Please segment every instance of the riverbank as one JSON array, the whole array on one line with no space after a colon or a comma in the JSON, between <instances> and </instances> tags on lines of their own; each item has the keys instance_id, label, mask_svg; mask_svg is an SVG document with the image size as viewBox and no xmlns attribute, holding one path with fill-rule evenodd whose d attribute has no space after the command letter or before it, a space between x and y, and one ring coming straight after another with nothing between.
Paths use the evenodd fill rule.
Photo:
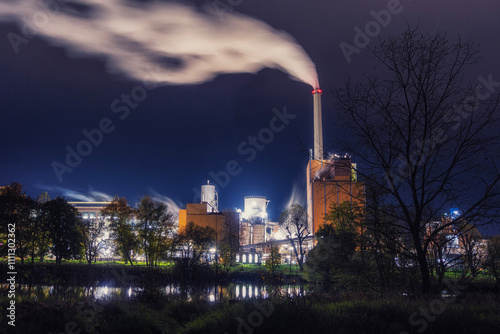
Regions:
<instances>
[{"instance_id":1,"label":"riverbank","mask_svg":"<svg viewBox=\"0 0 500 334\"><path fill-rule=\"evenodd\" d=\"M101 263L89 265L85 263L64 263L60 265L53 263L16 264L18 284L23 285L101 286L118 287L141 286L161 286L167 284L184 282L185 276L173 265L165 265L154 268L138 265L131 266L118 263ZM266 271L263 266L251 265L239 265L226 272L220 268L216 271L214 266L201 266L194 269L190 273L190 283L224 283L238 281L243 281L256 284L265 281ZM307 283L297 269L292 275L287 265L279 269L284 284ZM0 273L8 272L6 263L0 263Z\"/></svg>"}]
</instances>

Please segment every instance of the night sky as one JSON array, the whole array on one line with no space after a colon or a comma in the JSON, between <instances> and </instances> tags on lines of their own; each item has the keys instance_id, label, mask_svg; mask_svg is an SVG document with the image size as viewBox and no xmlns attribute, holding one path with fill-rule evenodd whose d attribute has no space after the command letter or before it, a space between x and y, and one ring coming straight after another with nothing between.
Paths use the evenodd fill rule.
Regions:
<instances>
[{"instance_id":1,"label":"night sky","mask_svg":"<svg viewBox=\"0 0 500 334\"><path fill-rule=\"evenodd\" d=\"M281 42L269 40L269 36L281 36L285 43L305 52L316 67L323 94L324 143L332 152L340 149L338 143L349 136L344 129L330 89L342 87L349 77L355 81L374 69L367 48L362 48L347 61L339 45L343 42L354 45L355 27L364 30L367 23L375 20L370 11L387 10L388 6L396 12L368 45L375 46L378 37L400 34L406 27L419 25L421 32L446 32L453 42L459 35L480 44L481 60L466 73L465 80L474 85L479 75L500 81L500 2L491 0L402 1L385 1L301 0L255 0L183 1L175 3L178 11L170 13L172 2L161 1L109 2L119 4L126 3L133 15L115 18L117 22L105 21L98 9L79 5L75 1L59 0L60 9L45 23L52 36L40 35L25 39L14 48L8 36L24 36L15 15L5 10L16 2L0 0L0 186L16 181L23 184L28 194L35 196L47 190L52 198L61 194L70 200L94 199L101 200L114 195L125 196L133 205L146 193L169 198L180 207L199 199L193 189L199 189L207 180L216 181L210 174L224 174L228 168L234 174L229 181L218 179L219 209L243 207L243 196L254 195L266 196L270 200L269 211L271 220L277 220L295 188L304 197L307 150L312 147L313 129L311 85L291 76L286 70L307 68L307 62L296 58L286 49L272 54L269 47ZM189 29L169 24L154 32L172 38L157 38L142 30L133 37L141 43L128 38L96 41L110 36L98 33L94 21L128 28L130 34L144 23L154 25L147 14L151 12L174 16L181 23L187 13L193 13L211 28L210 39L205 41L205 30ZM76 150L80 141L87 140L82 131L90 131L100 127L108 133L93 138L99 145L92 145L91 152L67 172L57 176L53 166L66 165L67 147ZM158 86L140 79L144 62L134 54L148 54L161 68L161 81L172 81ZM275 30L266 35L256 29L232 28L232 16ZM71 28L71 20L90 21L87 28L65 32L66 26L60 25L55 16L65 16ZM157 44L165 50L187 50L188 58L152 53L149 46ZM192 51L209 49L215 43L222 46L218 51L227 55L227 59L212 54L204 58ZM252 149L248 137L260 134L268 142ZM273 120L277 114L283 115L285 107L288 115L284 123ZM183 74L189 60L201 65ZM121 97L133 94L139 99L128 104ZM89 46L80 43L79 33L87 39ZM259 54L273 58L252 61ZM216 73L201 75L208 68Z\"/></svg>"}]
</instances>

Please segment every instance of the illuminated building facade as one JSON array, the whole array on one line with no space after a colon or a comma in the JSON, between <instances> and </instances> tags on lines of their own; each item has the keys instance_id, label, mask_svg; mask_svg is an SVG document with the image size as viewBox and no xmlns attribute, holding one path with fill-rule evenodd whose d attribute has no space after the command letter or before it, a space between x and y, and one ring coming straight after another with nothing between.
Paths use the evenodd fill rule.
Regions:
<instances>
[{"instance_id":1,"label":"illuminated building facade","mask_svg":"<svg viewBox=\"0 0 500 334\"><path fill-rule=\"evenodd\" d=\"M270 201L265 198L267 197L259 196L246 196L244 199L244 210L241 214L241 236L240 245L246 245L257 244L266 242L271 237L271 225L268 219L267 208Z\"/></svg>"},{"instance_id":2,"label":"illuminated building facade","mask_svg":"<svg viewBox=\"0 0 500 334\"><path fill-rule=\"evenodd\" d=\"M362 205L364 202L364 184L357 181L356 164L351 162L351 158L347 155L342 157L335 155L328 160L309 160L306 170L307 194L307 209L309 220L309 229L314 235L321 226L326 223L326 216L331 208L332 204L339 204L346 201L354 205Z\"/></svg>"},{"instance_id":3,"label":"illuminated building facade","mask_svg":"<svg viewBox=\"0 0 500 334\"><path fill-rule=\"evenodd\" d=\"M73 205L78 211L83 219L88 220L94 220L94 221L101 216L101 212L104 207L112 203L110 202L69 202L69 204Z\"/></svg>"},{"instance_id":4,"label":"illuminated building facade","mask_svg":"<svg viewBox=\"0 0 500 334\"><path fill-rule=\"evenodd\" d=\"M198 226L205 227L207 226L212 228L216 231L218 242L224 238L224 228L228 214L232 214L235 216L231 218L229 224L232 224L231 228L235 236L239 238L239 218L237 213L229 213L225 214L218 212L211 212L208 207L208 203L186 203L186 209L179 209L179 233L186 229L187 224L191 222Z\"/></svg>"},{"instance_id":5,"label":"illuminated building facade","mask_svg":"<svg viewBox=\"0 0 500 334\"><path fill-rule=\"evenodd\" d=\"M90 222L90 224L105 224L104 233L101 239L106 240L110 240L110 236L109 221L106 217L102 217L102 210L108 205L112 202L67 202L74 206L77 210L82 219ZM106 244L101 251L101 256L104 258L109 259L112 257L113 251L111 244Z\"/></svg>"}]
</instances>

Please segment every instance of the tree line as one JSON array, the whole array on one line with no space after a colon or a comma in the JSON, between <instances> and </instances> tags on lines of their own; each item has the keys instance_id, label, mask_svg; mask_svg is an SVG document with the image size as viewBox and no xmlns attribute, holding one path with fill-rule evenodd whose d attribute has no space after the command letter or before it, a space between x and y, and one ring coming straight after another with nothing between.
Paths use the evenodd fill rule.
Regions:
<instances>
[{"instance_id":1,"label":"tree line","mask_svg":"<svg viewBox=\"0 0 500 334\"><path fill-rule=\"evenodd\" d=\"M237 250L236 239L230 227L222 227L223 237L218 238L215 230L209 227L202 227L189 222L183 231L178 232L174 215L168 211L165 204L146 195L141 198L136 208L131 207L124 197L116 197L104 207L95 219L83 219L76 208L61 196L50 200L46 192L35 199L25 194L21 184L15 182L0 189L0 251L4 258L7 254L8 224L15 224L15 244L16 256L23 263L27 260L44 262L49 254L53 255L57 264L64 260L82 260L89 264L94 263L103 256L105 249L111 249L113 254L132 266L138 257L142 257L147 266L156 267L159 263L173 260L184 270L189 271L203 263L205 254L212 248L216 247L223 267L233 264ZM225 217L232 217L229 211Z\"/></svg>"}]
</instances>

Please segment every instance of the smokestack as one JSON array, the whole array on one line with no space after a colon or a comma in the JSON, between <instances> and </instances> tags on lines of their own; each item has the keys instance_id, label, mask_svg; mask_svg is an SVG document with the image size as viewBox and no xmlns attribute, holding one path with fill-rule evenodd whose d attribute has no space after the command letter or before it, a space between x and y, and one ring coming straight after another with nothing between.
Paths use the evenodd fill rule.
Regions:
<instances>
[{"instance_id":1,"label":"smokestack","mask_svg":"<svg viewBox=\"0 0 500 334\"><path fill-rule=\"evenodd\" d=\"M317 88L312 91L313 96L314 112L314 160L323 160L323 145L322 122L321 98L322 90Z\"/></svg>"}]
</instances>

